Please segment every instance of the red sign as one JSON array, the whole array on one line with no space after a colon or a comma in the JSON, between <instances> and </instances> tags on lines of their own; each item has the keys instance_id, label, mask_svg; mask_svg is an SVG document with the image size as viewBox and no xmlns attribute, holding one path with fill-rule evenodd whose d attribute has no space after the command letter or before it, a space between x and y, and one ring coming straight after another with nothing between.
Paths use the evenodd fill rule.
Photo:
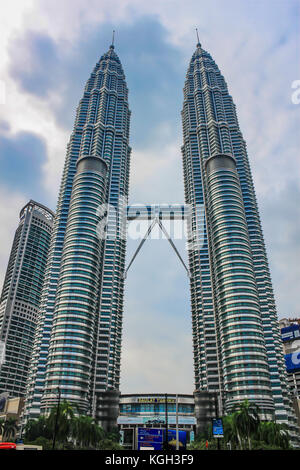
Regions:
<instances>
[{"instance_id":1,"label":"red sign","mask_svg":"<svg viewBox=\"0 0 300 470\"><path fill-rule=\"evenodd\" d=\"M16 444L14 443L4 442L0 442L0 450L16 450Z\"/></svg>"}]
</instances>

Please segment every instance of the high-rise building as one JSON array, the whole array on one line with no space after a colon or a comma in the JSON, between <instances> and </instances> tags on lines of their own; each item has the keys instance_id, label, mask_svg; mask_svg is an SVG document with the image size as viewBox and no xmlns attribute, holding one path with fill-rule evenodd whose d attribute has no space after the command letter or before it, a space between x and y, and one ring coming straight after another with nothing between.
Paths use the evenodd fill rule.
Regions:
<instances>
[{"instance_id":1,"label":"high-rise building","mask_svg":"<svg viewBox=\"0 0 300 470\"><path fill-rule=\"evenodd\" d=\"M15 235L4 282L0 303L0 339L3 350L2 359L0 365L0 393L6 392L12 397L24 397L26 389L26 384L29 368L30 357L32 352L34 336L44 277L54 216L53 212L43 205L31 200L20 212L20 220Z\"/></svg>"},{"instance_id":2,"label":"high-rise building","mask_svg":"<svg viewBox=\"0 0 300 470\"><path fill-rule=\"evenodd\" d=\"M122 199L126 201L128 193L130 159L129 134L130 112L128 106L128 91L121 63L111 44L108 52L101 57L88 80L78 107L74 128L69 141L59 196L39 317L27 393L24 418L37 417L41 412L47 412L56 401L58 386L62 398L76 404L82 412L91 413L97 419L101 417L103 391L119 388L124 276L123 278L126 238L124 234L124 223L119 219L103 242L96 235L97 226L104 213L96 212L103 202L109 203L111 208L117 207ZM115 210L108 209L108 233L110 229L110 219L115 222Z\"/></svg>"},{"instance_id":3,"label":"high-rise building","mask_svg":"<svg viewBox=\"0 0 300 470\"><path fill-rule=\"evenodd\" d=\"M221 393L224 412L230 412L236 404L246 399L255 402L260 408L262 417L287 424L293 420L288 393L281 340L264 241L245 142L239 127L235 106L224 79L212 57L198 43L189 65L184 88L184 99L182 115L183 133L183 144L182 149L186 203L192 206L191 232L188 237L193 241L189 252L195 379L196 389Z\"/></svg>"},{"instance_id":4,"label":"high-rise building","mask_svg":"<svg viewBox=\"0 0 300 470\"><path fill-rule=\"evenodd\" d=\"M153 443L150 436L145 441L145 436L140 436L140 431L146 431L154 429L153 434L155 443L155 450L162 450L163 446L164 438L163 434L167 423L169 438L170 442L176 435L176 421L178 424L178 429L181 436L187 443L192 442L194 435L195 416L194 415L194 396L183 394L152 394L126 394L120 396L119 416L117 421L120 428L122 439L122 446L127 450L137 450L143 447L153 450ZM159 429L161 438L159 440Z\"/></svg>"},{"instance_id":5,"label":"high-rise building","mask_svg":"<svg viewBox=\"0 0 300 470\"><path fill-rule=\"evenodd\" d=\"M119 392L124 280L125 276L126 222L139 216L152 222L150 229L165 218L184 218L188 207L188 239L191 291L195 377L197 409L210 392L221 396L219 413L230 413L237 404L247 399L258 404L262 419L272 419L294 426L279 329L262 231L246 148L239 126L234 105L225 81L213 59L198 43L189 66L184 89L182 150L186 206L155 206L153 213L148 211L151 206L130 208L123 215L128 193L130 160L128 92L122 67L112 45L95 66L78 107L74 128L68 146L51 243L28 383L24 418L36 417L42 412L47 413L58 400L58 395L76 405L81 412L91 414L100 422L116 420ZM108 221L105 239L99 238L98 226L103 224L103 218ZM106 214L102 203L110 203Z\"/></svg>"}]
</instances>

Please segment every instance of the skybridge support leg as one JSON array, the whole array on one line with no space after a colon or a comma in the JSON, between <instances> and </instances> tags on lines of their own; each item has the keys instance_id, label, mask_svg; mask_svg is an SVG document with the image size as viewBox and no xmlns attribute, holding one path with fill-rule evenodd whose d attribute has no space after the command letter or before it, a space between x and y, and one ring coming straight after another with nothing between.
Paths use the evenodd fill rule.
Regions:
<instances>
[{"instance_id":1,"label":"skybridge support leg","mask_svg":"<svg viewBox=\"0 0 300 470\"><path fill-rule=\"evenodd\" d=\"M127 275L127 273L132 264L142 247L148 237L156 224L157 223L169 242L176 254L187 273L188 277L190 277L190 272L172 240L170 236L159 218L155 218L151 224L148 228L146 233L143 238L135 252L129 264L124 273L124 279L126 279Z\"/></svg>"}]
</instances>

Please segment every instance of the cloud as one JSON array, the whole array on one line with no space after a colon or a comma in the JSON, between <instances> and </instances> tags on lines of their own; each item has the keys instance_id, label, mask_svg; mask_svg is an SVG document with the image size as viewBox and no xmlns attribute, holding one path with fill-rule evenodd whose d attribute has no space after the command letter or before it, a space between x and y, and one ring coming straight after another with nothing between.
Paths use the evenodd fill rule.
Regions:
<instances>
[{"instance_id":1,"label":"cloud","mask_svg":"<svg viewBox=\"0 0 300 470\"><path fill-rule=\"evenodd\" d=\"M20 132L16 134L1 133L0 138L0 164L1 168L0 179L1 184L8 192L12 190L24 194L29 198L43 200L43 186L41 183L42 167L46 161L46 149L45 142L37 135L27 132Z\"/></svg>"},{"instance_id":2,"label":"cloud","mask_svg":"<svg viewBox=\"0 0 300 470\"><path fill-rule=\"evenodd\" d=\"M47 35L31 31L27 31L23 37L18 37L11 41L10 46L10 53L11 59L10 74L21 86L24 91L38 96L42 98L46 98L49 90L57 87L61 79L59 72L62 64L59 61L58 50L53 40Z\"/></svg>"},{"instance_id":3,"label":"cloud","mask_svg":"<svg viewBox=\"0 0 300 470\"><path fill-rule=\"evenodd\" d=\"M296 316L300 317L300 311L299 304L296 300L299 294L300 262L300 188L299 181L292 178L292 176L288 183L281 191L269 195L263 201L261 214L265 224L265 233L267 241L267 249L269 256L271 271L276 298L279 316L282 317L292 317Z\"/></svg>"},{"instance_id":4,"label":"cloud","mask_svg":"<svg viewBox=\"0 0 300 470\"><path fill-rule=\"evenodd\" d=\"M182 103L182 95L180 91L184 80L185 66L182 53L169 42L167 32L154 16L140 18L131 24L123 23L119 43L116 48L124 68L130 92L129 97L130 106L133 110L131 126L131 144L133 148L133 186L133 197L138 196L139 190L145 184L143 174L147 173L147 184L153 186L153 178L165 179L162 171L175 173L179 184L172 188L172 184L159 186L165 188L165 194L159 191L159 199L174 200L173 193L178 193L178 185L181 189L180 194L174 197L179 202L183 200L183 187L181 172L180 136L181 132L180 111ZM38 100L48 107L48 112L55 120L58 136L64 130L66 137L72 128L76 107L83 92L84 85L95 63L106 49L113 25L108 23L101 28L97 26L88 29L75 48L63 42L54 41L49 34L27 31L13 37L9 43L11 60L10 69L10 79L14 81L23 92L31 96L30 103L34 109ZM47 189L52 192L51 201L53 206L54 195L57 191L64 157L65 145L58 152L58 146L52 148L57 139L48 138L50 122L39 104L39 114L45 125L39 131L47 141L48 162L45 174ZM142 199L154 197L144 192ZM55 134L55 129L51 128L51 135ZM35 124L41 128L40 123ZM170 191L166 194L168 186Z\"/></svg>"},{"instance_id":5,"label":"cloud","mask_svg":"<svg viewBox=\"0 0 300 470\"><path fill-rule=\"evenodd\" d=\"M169 124L174 124L178 127L180 120L181 94L177 92L182 88L185 70L181 51L168 42L167 32L155 17L141 17L133 24L123 24L116 50L120 57L124 67L130 92L130 104L133 109L133 140L136 145L150 143L159 124L167 119ZM55 114L58 124L72 129L75 109L82 95L84 85L90 74L95 63L108 48L113 24L106 24L100 28L96 25L88 29L73 49L63 41L55 41L47 34L34 31L26 31L14 36L10 43L10 75L21 87L23 91L41 98L48 98L51 111ZM51 96L54 92L56 99Z\"/></svg>"}]
</instances>

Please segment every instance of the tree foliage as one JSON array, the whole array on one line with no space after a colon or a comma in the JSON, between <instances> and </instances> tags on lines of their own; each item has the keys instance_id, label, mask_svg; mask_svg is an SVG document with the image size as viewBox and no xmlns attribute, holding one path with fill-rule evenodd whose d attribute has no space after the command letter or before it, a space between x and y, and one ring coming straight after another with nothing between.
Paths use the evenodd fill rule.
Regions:
<instances>
[{"instance_id":1,"label":"tree foliage","mask_svg":"<svg viewBox=\"0 0 300 470\"><path fill-rule=\"evenodd\" d=\"M259 408L252 402L246 400L237 406L232 413L222 418L223 423L224 437L221 441L221 448L225 449L240 450L250 450L254 449L258 450L285 449L290 449L289 436L287 426L271 421L261 421L259 417ZM206 436L198 436L193 444L189 448L191 449L206 450L206 440L208 443L208 449L212 450L217 448L217 439L212 436L212 428L210 425L207 430Z\"/></svg>"},{"instance_id":2,"label":"tree foliage","mask_svg":"<svg viewBox=\"0 0 300 470\"><path fill-rule=\"evenodd\" d=\"M2 441L14 441L16 435L17 429L17 419L12 417L8 417L7 419L1 419L0 422L0 434L2 434Z\"/></svg>"},{"instance_id":3,"label":"tree foliage","mask_svg":"<svg viewBox=\"0 0 300 470\"><path fill-rule=\"evenodd\" d=\"M103 429L97 425L92 417L84 415L77 415L72 406L68 401L64 401L58 406L52 408L50 413L47 417L42 414L37 420L29 420L25 427L25 441L31 444L42 445L44 448L51 449L55 426L57 418L56 449L123 449L119 444L119 434L118 429L106 434Z\"/></svg>"}]
</instances>

